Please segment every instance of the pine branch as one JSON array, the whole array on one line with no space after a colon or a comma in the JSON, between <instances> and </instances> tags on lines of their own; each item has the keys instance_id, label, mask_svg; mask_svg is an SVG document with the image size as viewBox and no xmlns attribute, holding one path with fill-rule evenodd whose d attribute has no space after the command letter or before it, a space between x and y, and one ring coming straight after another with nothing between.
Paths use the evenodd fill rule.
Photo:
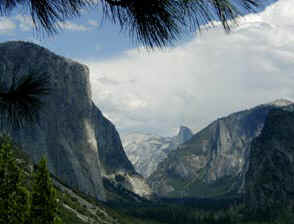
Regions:
<instances>
[{"instance_id":1,"label":"pine branch","mask_svg":"<svg viewBox=\"0 0 294 224\"><path fill-rule=\"evenodd\" d=\"M16 7L21 7L28 8L37 30L40 34L44 29L45 33L52 34L58 32L60 23L73 17L80 16L81 10L88 7L95 7L102 4L104 18L110 19L114 23L120 25L121 29L129 33L133 40L141 43L146 47L164 47L175 42L176 40L180 39L185 32L193 32L201 30L202 25L208 24L213 25L215 21L220 21L224 27L225 31L229 32L232 24L237 24L237 18L247 13L255 11L257 6L262 4L265 0L99 0L6 0L0 0L0 16L7 15L10 11Z\"/></svg>"},{"instance_id":2,"label":"pine branch","mask_svg":"<svg viewBox=\"0 0 294 224\"><path fill-rule=\"evenodd\" d=\"M4 89L5 83L1 83L0 85L2 88L0 91L0 115L2 128L20 128L24 126L27 122L34 122L38 121L39 117L39 113L41 108L43 104L42 97L49 94L49 78L46 74L41 75L31 74L22 77L17 81L12 84L9 88Z\"/></svg>"}]
</instances>

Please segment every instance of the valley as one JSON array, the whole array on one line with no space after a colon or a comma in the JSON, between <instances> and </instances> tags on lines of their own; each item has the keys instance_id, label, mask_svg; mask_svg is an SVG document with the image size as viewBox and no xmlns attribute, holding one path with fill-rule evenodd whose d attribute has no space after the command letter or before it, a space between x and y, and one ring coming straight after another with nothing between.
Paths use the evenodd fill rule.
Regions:
<instances>
[{"instance_id":1,"label":"valley","mask_svg":"<svg viewBox=\"0 0 294 224\"><path fill-rule=\"evenodd\" d=\"M194 133L186 126L181 126L175 136L166 137L138 132L120 136L115 126L93 102L89 80L89 72L87 66L63 57L35 44L21 41L13 41L0 44L0 62L0 69L7 86L22 78L32 71L48 75L50 86L54 91L44 98L44 106L41 111L38 123L28 124L19 129L1 126L2 133L6 133L18 147L13 159L18 164L26 164L22 168L27 176L24 187L29 193L31 189L31 170L38 170L35 166L44 156L47 160L48 167L60 205L57 213L64 224L120 224L179 224L191 223L208 224L238 224L271 223L288 224L293 220L294 144L294 105L292 101L282 99L230 114L212 121L206 128ZM5 149L5 144L0 147ZM3 174L1 181L5 178Z\"/></svg>"}]
</instances>

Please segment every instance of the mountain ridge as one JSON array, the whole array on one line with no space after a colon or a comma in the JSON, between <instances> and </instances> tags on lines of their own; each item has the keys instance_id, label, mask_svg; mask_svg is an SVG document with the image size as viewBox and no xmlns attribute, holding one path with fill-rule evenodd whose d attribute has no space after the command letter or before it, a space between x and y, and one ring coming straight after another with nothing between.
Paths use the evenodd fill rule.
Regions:
<instances>
[{"instance_id":1,"label":"mountain ridge","mask_svg":"<svg viewBox=\"0 0 294 224\"><path fill-rule=\"evenodd\" d=\"M231 194L238 194L244 191L242 183L243 182L245 169L249 154L249 146L252 139L259 135L261 131L268 112L272 109L278 107L272 104L263 104L249 109L233 113L225 117L219 118L197 133L188 141L169 154L168 157L159 164L156 171L147 179L152 188L159 196L168 197L213 197Z\"/></svg>"},{"instance_id":2,"label":"mountain ridge","mask_svg":"<svg viewBox=\"0 0 294 224\"><path fill-rule=\"evenodd\" d=\"M137 172L143 175L145 178L151 175L156 168L158 163L163 160L170 151L175 150L177 146L188 140L192 135L192 131L188 128L184 126L180 126L179 130L177 135L172 137L163 137L156 135L151 134L135 133L131 133L121 137L122 138L124 149L128 157L133 164Z\"/></svg>"},{"instance_id":3,"label":"mountain ridge","mask_svg":"<svg viewBox=\"0 0 294 224\"><path fill-rule=\"evenodd\" d=\"M294 155L294 112L293 108L280 109L275 109L269 112L263 129L260 135L253 140L251 144L251 152L248 167L245 178L245 200L249 207L254 210L259 209L265 210L269 208L278 207L285 207L293 197L294 193L293 189L294 185L294 167L293 163Z\"/></svg>"}]
</instances>

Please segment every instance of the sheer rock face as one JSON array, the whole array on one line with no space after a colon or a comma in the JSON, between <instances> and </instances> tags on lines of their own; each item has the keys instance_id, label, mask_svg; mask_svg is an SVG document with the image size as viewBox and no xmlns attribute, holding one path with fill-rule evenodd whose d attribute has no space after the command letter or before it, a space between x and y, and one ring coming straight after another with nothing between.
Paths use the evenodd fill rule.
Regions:
<instances>
[{"instance_id":1,"label":"sheer rock face","mask_svg":"<svg viewBox=\"0 0 294 224\"><path fill-rule=\"evenodd\" d=\"M151 197L152 192L149 186L146 182L141 175L137 174L133 166L127 157L123 148L119 135L114 126L110 121L104 118L102 114L98 108L94 106L93 109L93 118L96 125L95 130L96 136L99 136L98 144L98 148L103 150L98 150L102 166L102 174L117 186L121 186L143 197Z\"/></svg>"},{"instance_id":2,"label":"sheer rock face","mask_svg":"<svg viewBox=\"0 0 294 224\"><path fill-rule=\"evenodd\" d=\"M260 135L252 141L251 147L251 151L249 159L249 167L245 177L245 198L249 207L253 209L265 209L272 206L278 207L285 205L294 194L294 112L276 109L270 112L267 118L263 129ZM286 108L294 111L292 107Z\"/></svg>"},{"instance_id":3,"label":"sheer rock face","mask_svg":"<svg viewBox=\"0 0 294 224\"><path fill-rule=\"evenodd\" d=\"M8 86L15 80L33 71L48 74L50 78L51 91L49 95L44 98L45 104L41 112L39 124L31 124L19 130L13 130L9 132L13 138L32 158L36 162L43 156L48 157L48 164L50 171L64 182L73 188L76 188L101 200L106 200L105 191L102 180L102 175L114 174L122 171L132 176L134 169L123 151L119 136L114 126L107 120L93 103L91 99L91 95L89 79L89 72L86 66L80 64L68 59L58 56L44 48L38 46L34 44L25 42L8 42L0 44L0 71L1 75L0 79ZM132 190L136 187L132 185Z\"/></svg>"},{"instance_id":4,"label":"sheer rock face","mask_svg":"<svg viewBox=\"0 0 294 224\"><path fill-rule=\"evenodd\" d=\"M149 134L133 133L122 137L123 146L128 157L133 164L137 172L144 176L146 178L150 176L156 169L158 164L166 158L168 153L174 150L181 144L188 140L192 137L192 132L188 127L181 126L177 135L173 137L165 137L157 136Z\"/></svg>"},{"instance_id":5,"label":"sheer rock face","mask_svg":"<svg viewBox=\"0 0 294 224\"><path fill-rule=\"evenodd\" d=\"M207 127L193 136L189 141L179 146L177 150L169 153L167 158L158 165L157 169L147 180L152 187L153 191L162 196L177 197L204 197L223 196L229 193L238 193L243 192L244 188L243 181L249 155L250 141L259 135L263 127L266 116L271 109L280 106L273 103L259 106L252 109L232 114L230 116L216 120Z\"/></svg>"},{"instance_id":6,"label":"sheer rock face","mask_svg":"<svg viewBox=\"0 0 294 224\"><path fill-rule=\"evenodd\" d=\"M103 169L103 175L110 175L117 172L124 172L132 174L136 174L135 173L134 169L131 163L128 159L125 153L121 143L120 137L113 124L103 116L101 112L97 107L93 106L93 119L96 125L95 128L95 132L96 136L99 136L98 147L104 150L99 150L99 156L101 160Z\"/></svg>"}]
</instances>

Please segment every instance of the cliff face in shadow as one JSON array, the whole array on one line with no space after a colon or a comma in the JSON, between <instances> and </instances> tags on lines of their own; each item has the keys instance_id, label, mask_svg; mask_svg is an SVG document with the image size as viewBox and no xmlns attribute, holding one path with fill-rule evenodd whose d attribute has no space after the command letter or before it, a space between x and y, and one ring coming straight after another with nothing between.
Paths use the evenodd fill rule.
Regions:
<instances>
[{"instance_id":1,"label":"cliff face in shadow","mask_svg":"<svg viewBox=\"0 0 294 224\"><path fill-rule=\"evenodd\" d=\"M249 162L249 167L245 177L245 198L249 207L253 209L265 209L269 207L280 207L286 205L289 200L294 197L294 112L293 108L289 107L290 111L278 109L273 110L269 113L262 131L260 135L252 141Z\"/></svg>"},{"instance_id":2,"label":"cliff face in shadow","mask_svg":"<svg viewBox=\"0 0 294 224\"><path fill-rule=\"evenodd\" d=\"M134 169L131 163L128 159L123 149L121 142L120 137L115 127L109 120L105 118L100 110L93 104L92 113L92 117L93 121L96 125L95 126L95 134L99 139L98 144L98 148L103 150L98 150L103 169L103 173L106 175L121 171L123 172L134 173Z\"/></svg>"},{"instance_id":3,"label":"cliff face in shadow","mask_svg":"<svg viewBox=\"0 0 294 224\"><path fill-rule=\"evenodd\" d=\"M119 173L130 176L136 175L133 167L127 158L122 148L119 136L113 124L105 118L96 106L92 103L88 68L85 66L66 58L58 56L46 49L32 43L12 41L0 44L0 66L1 80L5 85L10 86L12 82L33 71L41 74L46 73L50 78L51 91L49 95L44 98L45 104L41 112L39 124L27 126L22 129L9 131L12 137L36 163L44 154L48 159L48 165L51 172L70 186L95 197L101 200L107 200L103 184L102 176L107 175L115 175ZM136 186L131 186L132 190L136 190Z\"/></svg>"}]
</instances>

